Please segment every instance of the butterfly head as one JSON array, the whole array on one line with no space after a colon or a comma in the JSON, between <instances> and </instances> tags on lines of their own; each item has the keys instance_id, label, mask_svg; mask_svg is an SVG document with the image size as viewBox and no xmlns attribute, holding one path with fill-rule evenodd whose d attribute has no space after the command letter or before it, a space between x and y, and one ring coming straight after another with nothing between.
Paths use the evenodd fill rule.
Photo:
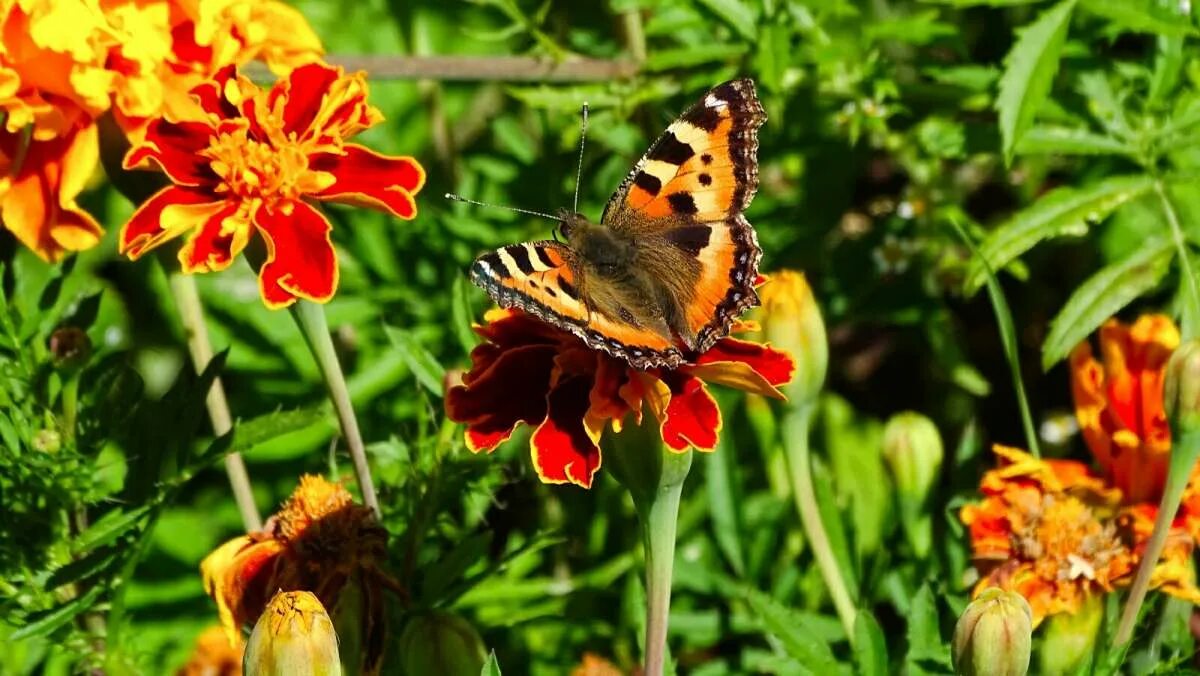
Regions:
<instances>
[{"instance_id":1,"label":"butterfly head","mask_svg":"<svg viewBox=\"0 0 1200 676\"><path fill-rule=\"evenodd\" d=\"M572 212L564 208L559 210L556 215L558 220L557 232L562 235L564 240L570 241L573 233L585 230L593 224L584 216L576 212Z\"/></svg>"}]
</instances>

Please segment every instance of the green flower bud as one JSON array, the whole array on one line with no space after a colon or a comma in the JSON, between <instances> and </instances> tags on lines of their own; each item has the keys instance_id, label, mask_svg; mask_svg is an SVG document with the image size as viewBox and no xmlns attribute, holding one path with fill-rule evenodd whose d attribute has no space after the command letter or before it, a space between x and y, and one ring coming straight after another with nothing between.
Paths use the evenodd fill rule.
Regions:
<instances>
[{"instance_id":1,"label":"green flower bud","mask_svg":"<svg viewBox=\"0 0 1200 676\"><path fill-rule=\"evenodd\" d=\"M312 676L341 676L343 672L340 663L337 637L329 615L315 595L306 591L278 592L271 600L255 625L246 647L243 663L245 676L286 676L297 674Z\"/></svg>"},{"instance_id":2,"label":"green flower bud","mask_svg":"<svg viewBox=\"0 0 1200 676\"><path fill-rule=\"evenodd\" d=\"M1173 431L1188 427L1200 426L1200 341L1194 339L1183 342L1173 353L1166 367L1163 391L1164 408Z\"/></svg>"},{"instance_id":3,"label":"green flower bud","mask_svg":"<svg viewBox=\"0 0 1200 676\"><path fill-rule=\"evenodd\" d=\"M48 340L48 347L54 367L63 371L74 371L85 365L92 353L92 346L89 338L84 330L73 326L63 326L54 330Z\"/></svg>"},{"instance_id":4,"label":"green flower bud","mask_svg":"<svg viewBox=\"0 0 1200 676\"><path fill-rule=\"evenodd\" d=\"M883 438L883 454L896 486L902 526L915 555L923 559L930 552L932 540L932 522L928 507L928 498L936 482L944 456L942 441L935 425L930 419L916 412L902 412L891 417L886 423Z\"/></svg>"},{"instance_id":5,"label":"green flower bud","mask_svg":"<svg viewBox=\"0 0 1200 676\"><path fill-rule=\"evenodd\" d=\"M1032 611L1027 601L1019 594L993 587L985 590L969 605L958 620L953 637L952 655L955 672L961 676L1023 676L1028 672L1032 639Z\"/></svg>"},{"instance_id":6,"label":"green flower bud","mask_svg":"<svg viewBox=\"0 0 1200 676\"><path fill-rule=\"evenodd\" d=\"M774 346L790 353L796 361L797 370L792 382L782 388L787 396L797 405L815 401L823 386L826 375L828 359L828 348L824 322L820 310L804 275L790 270L782 270L772 274L760 291L762 307L759 315L765 339Z\"/></svg>"},{"instance_id":7,"label":"green flower bud","mask_svg":"<svg viewBox=\"0 0 1200 676\"><path fill-rule=\"evenodd\" d=\"M1038 650L1039 668L1038 673L1047 676L1060 676L1078 673L1079 669L1091 655L1104 617L1103 594L1091 594L1086 596L1083 604L1075 613L1058 613L1049 617L1041 631L1042 647Z\"/></svg>"},{"instance_id":8,"label":"green flower bud","mask_svg":"<svg viewBox=\"0 0 1200 676\"><path fill-rule=\"evenodd\" d=\"M399 649L403 674L441 674L447 676L477 676L481 671L486 658L486 650L481 638L473 626L460 617L447 611L433 610L416 615L409 620L400 638Z\"/></svg>"}]
</instances>

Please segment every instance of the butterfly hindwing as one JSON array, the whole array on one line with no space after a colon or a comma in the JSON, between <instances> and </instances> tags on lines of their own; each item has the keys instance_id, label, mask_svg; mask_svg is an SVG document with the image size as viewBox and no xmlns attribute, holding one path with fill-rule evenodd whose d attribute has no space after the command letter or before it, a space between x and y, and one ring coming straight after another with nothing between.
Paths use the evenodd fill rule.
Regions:
<instances>
[{"instance_id":1,"label":"butterfly hindwing","mask_svg":"<svg viewBox=\"0 0 1200 676\"><path fill-rule=\"evenodd\" d=\"M479 257L471 267L470 275L473 282L484 289L502 308L514 307L578 336L589 346L625 359L638 368L667 365L675 366L683 362L682 355L669 339L647 328L621 318L618 313L607 313L600 310L590 296L586 277L574 251L558 242L540 241L507 246Z\"/></svg>"}]
</instances>

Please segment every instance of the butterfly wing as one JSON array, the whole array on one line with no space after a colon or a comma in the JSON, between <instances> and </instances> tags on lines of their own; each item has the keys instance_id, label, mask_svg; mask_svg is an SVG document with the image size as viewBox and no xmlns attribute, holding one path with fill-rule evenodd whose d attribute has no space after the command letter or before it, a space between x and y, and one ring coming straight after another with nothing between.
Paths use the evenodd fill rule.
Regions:
<instances>
[{"instance_id":1,"label":"butterfly wing","mask_svg":"<svg viewBox=\"0 0 1200 676\"><path fill-rule=\"evenodd\" d=\"M515 307L579 337L590 347L624 359L636 368L650 368L660 366L677 366L684 361L681 352L665 337L632 321L623 321L617 313L598 311L589 295L587 279L575 253L568 247L553 241L540 241L507 246L479 257L470 268L471 281L486 291L503 308Z\"/></svg>"},{"instance_id":2,"label":"butterfly wing","mask_svg":"<svg viewBox=\"0 0 1200 676\"><path fill-rule=\"evenodd\" d=\"M664 268L677 271L674 279L666 279L682 305L692 348L702 352L727 333L733 320L746 309L759 303L754 288L761 252L753 228L743 216L757 189L757 130L767 118L750 79L740 79L715 87L671 124L629 174L605 207L602 223L631 237L643 247L649 259L665 259ZM694 263L678 265L680 255Z\"/></svg>"}]
</instances>

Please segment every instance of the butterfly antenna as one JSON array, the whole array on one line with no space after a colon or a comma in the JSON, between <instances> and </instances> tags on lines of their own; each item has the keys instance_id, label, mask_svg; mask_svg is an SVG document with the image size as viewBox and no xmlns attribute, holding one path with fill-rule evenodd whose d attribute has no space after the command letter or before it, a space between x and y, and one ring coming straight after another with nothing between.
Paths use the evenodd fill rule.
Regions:
<instances>
[{"instance_id":1,"label":"butterfly antenna","mask_svg":"<svg viewBox=\"0 0 1200 676\"><path fill-rule=\"evenodd\" d=\"M588 120L588 115L589 107L587 102L584 102L581 110L582 118L581 135L574 200L572 212L577 214L578 210L578 202L582 170L582 166Z\"/></svg>"},{"instance_id":2,"label":"butterfly antenna","mask_svg":"<svg viewBox=\"0 0 1200 676\"><path fill-rule=\"evenodd\" d=\"M448 200L472 204L477 206L498 208L541 217L556 221L561 220L553 215L541 212L509 206L482 202L476 200L468 199L454 193L447 193L443 196Z\"/></svg>"}]
</instances>

